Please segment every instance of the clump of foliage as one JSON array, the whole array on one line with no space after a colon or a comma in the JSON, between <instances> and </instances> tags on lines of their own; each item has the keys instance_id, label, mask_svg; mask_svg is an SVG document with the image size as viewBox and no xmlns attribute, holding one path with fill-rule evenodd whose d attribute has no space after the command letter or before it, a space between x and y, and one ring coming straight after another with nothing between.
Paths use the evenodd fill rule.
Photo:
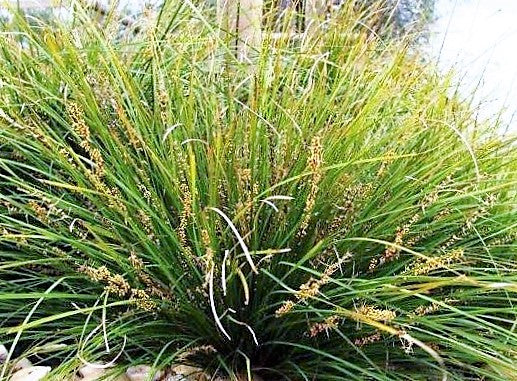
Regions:
<instances>
[{"instance_id":1,"label":"clump of foliage","mask_svg":"<svg viewBox=\"0 0 517 381\"><path fill-rule=\"evenodd\" d=\"M0 340L10 348L9 359L23 355L54 367L52 378L67 377L84 362L110 362L117 358L114 373L131 364L148 363L159 369L181 362L203 368L210 375L237 377L258 375L268 380L385 380L474 379L508 380L517 365L517 269L516 152L513 140L498 136L495 127L473 121L470 110L449 93L449 85L399 42L381 41L356 22L365 18L348 8L326 32L295 41L267 38L253 65L234 61L231 46L200 9L189 3L170 1L142 39L126 44L113 44L109 25L95 26L80 10L72 26L29 26L21 15L14 21L23 34L0 34ZM12 362L7 361L0 372L7 376Z\"/></svg>"}]
</instances>

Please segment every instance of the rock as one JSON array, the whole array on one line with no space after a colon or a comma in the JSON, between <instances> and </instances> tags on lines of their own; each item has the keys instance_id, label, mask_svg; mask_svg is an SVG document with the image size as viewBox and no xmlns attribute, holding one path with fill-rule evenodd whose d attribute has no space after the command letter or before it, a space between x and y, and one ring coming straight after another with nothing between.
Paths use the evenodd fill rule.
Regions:
<instances>
[{"instance_id":1,"label":"rock","mask_svg":"<svg viewBox=\"0 0 517 381\"><path fill-rule=\"evenodd\" d=\"M176 374L166 373L158 380L161 381L191 381L191 379L187 376L179 374Z\"/></svg>"},{"instance_id":2,"label":"rock","mask_svg":"<svg viewBox=\"0 0 517 381\"><path fill-rule=\"evenodd\" d=\"M20 370L14 373L8 381L37 381L41 380L50 373L51 369L50 367L38 366L30 366L32 367L27 367Z\"/></svg>"},{"instance_id":3,"label":"rock","mask_svg":"<svg viewBox=\"0 0 517 381\"><path fill-rule=\"evenodd\" d=\"M153 370L150 366L146 365L139 365L128 368L126 372L126 376L129 381L147 381L149 378L149 376ZM161 372L157 372L154 376L153 380L161 380L162 376Z\"/></svg>"},{"instance_id":4,"label":"rock","mask_svg":"<svg viewBox=\"0 0 517 381\"><path fill-rule=\"evenodd\" d=\"M190 366L184 365L179 365L172 368L172 373L177 376L183 376L183 379L190 381L204 381L210 379L206 375L202 369ZM182 381L182 378L177 379ZM175 379L170 379L173 380Z\"/></svg>"},{"instance_id":5,"label":"rock","mask_svg":"<svg viewBox=\"0 0 517 381\"><path fill-rule=\"evenodd\" d=\"M8 355L8 351L6 347L2 344L0 344L0 364L3 364L6 360Z\"/></svg>"},{"instance_id":6,"label":"rock","mask_svg":"<svg viewBox=\"0 0 517 381\"><path fill-rule=\"evenodd\" d=\"M90 365L86 365L82 367L77 371L74 381L92 381L96 380L107 373L105 369L101 368L103 364L92 364Z\"/></svg>"},{"instance_id":7,"label":"rock","mask_svg":"<svg viewBox=\"0 0 517 381\"><path fill-rule=\"evenodd\" d=\"M206 381L213 380L202 369L195 367L183 365L179 365L168 368L165 372L161 372L155 377L154 381Z\"/></svg>"},{"instance_id":8,"label":"rock","mask_svg":"<svg viewBox=\"0 0 517 381\"><path fill-rule=\"evenodd\" d=\"M172 368L169 373L162 377L159 381L207 381L211 380L216 381L230 381L230 378L220 377L213 378L203 371L202 369L190 366L183 365L179 365ZM248 381L247 374L241 374L237 375L237 381ZM264 381L263 378L253 373L252 377L252 381Z\"/></svg>"},{"instance_id":9,"label":"rock","mask_svg":"<svg viewBox=\"0 0 517 381\"><path fill-rule=\"evenodd\" d=\"M166 377L159 381L188 381L188 380L185 376L181 375L167 375Z\"/></svg>"},{"instance_id":10,"label":"rock","mask_svg":"<svg viewBox=\"0 0 517 381\"><path fill-rule=\"evenodd\" d=\"M104 376L108 373L108 369L102 368L104 364L97 364L93 363L95 364L86 365L80 368L73 379L73 381L97 381L100 377ZM114 381L130 381L130 379L124 374L117 377Z\"/></svg>"},{"instance_id":11,"label":"rock","mask_svg":"<svg viewBox=\"0 0 517 381\"><path fill-rule=\"evenodd\" d=\"M31 362L31 361L24 357L18 360L14 363L13 369L15 372L19 370L30 368L33 366Z\"/></svg>"}]
</instances>

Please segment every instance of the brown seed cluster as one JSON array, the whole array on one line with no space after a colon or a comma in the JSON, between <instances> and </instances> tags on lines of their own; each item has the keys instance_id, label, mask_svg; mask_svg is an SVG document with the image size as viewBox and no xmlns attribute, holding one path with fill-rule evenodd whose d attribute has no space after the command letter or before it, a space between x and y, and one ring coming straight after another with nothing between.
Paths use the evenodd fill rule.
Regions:
<instances>
[{"instance_id":1,"label":"brown seed cluster","mask_svg":"<svg viewBox=\"0 0 517 381\"><path fill-rule=\"evenodd\" d=\"M517 240L517 231L515 232L511 232L493 240L493 241L490 242L489 246L493 247L496 246L503 246L511 243Z\"/></svg>"},{"instance_id":2,"label":"brown seed cluster","mask_svg":"<svg viewBox=\"0 0 517 381\"><path fill-rule=\"evenodd\" d=\"M51 247L51 252L58 257L63 258L64 258L68 257L68 254L63 250L57 247Z\"/></svg>"},{"instance_id":3,"label":"brown seed cluster","mask_svg":"<svg viewBox=\"0 0 517 381\"><path fill-rule=\"evenodd\" d=\"M384 175L389 165L390 164L394 161L395 157L395 151L391 150L389 150L386 154L384 159L381 163L380 167L377 173L377 176L380 177Z\"/></svg>"},{"instance_id":4,"label":"brown seed cluster","mask_svg":"<svg viewBox=\"0 0 517 381\"><path fill-rule=\"evenodd\" d=\"M453 184L454 181L452 176L447 176L434 190L425 196L424 197L421 202L420 207L421 205L422 212L425 212L427 208L431 206L436 202L438 201L440 192L449 188L451 184Z\"/></svg>"},{"instance_id":5,"label":"brown seed cluster","mask_svg":"<svg viewBox=\"0 0 517 381\"><path fill-rule=\"evenodd\" d=\"M442 250L446 250L450 248L455 244L460 241L465 237L468 236L469 232L474 228L474 224L481 218L488 215L491 208L495 205L496 199L494 195L489 194L483 201L481 207L474 211L469 215L457 234L453 234L441 247Z\"/></svg>"},{"instance_id":6,"label":"brown seed cluster","mask_svg":"<svg viewBox=\"0 0 517 381\"><path fill-rule=\"evenodd\" d=\"M152 196L151 192L149 191L145 185L139 183L138 188L145 200L149 203L151 202Z\"/></svg>"},{"instance_id":7,"label":"brown seed cluster","mask_svg":"<svg viewBox=\"0 0 517 381\"><path fill-rule=\"evenodd\" d=\"M8 209L12 207L13 206L10 201L6 200L4 200L0 198L0 207L2 207Z\"/></svg>"},{"instance_id":8,"label":"brown seed cluster","mask_svg":"<svg viewBox=\"0 0 517 381\"><path fill-rule=\"evenodd\" d=\"M290 300L283 302L282 306L275 311L275 316L278 318L292 311L293 309L296 305L296 303Z\"/></svg>"},{"instance_id":9,"label":"brown seed cluster","mask_svg":"<svg viewBox=\"0 0 517 381\"><path fill-rule=\"evenodd\" d=\"M74 221L69 227L70 232L74 234L78 237L83 240L87 238L89 233L88 228L85 222L81 220L75 219Z\"/></svg>"},{"instance_id":10,"label":"brown seed cluster","mask_svg":"<svg viewBox=\"0 0 517 381\"><path fill-rule=\"evenodd\" d=\"M185 251L191 252L187 239L187 232L188 222L191 217L193 212L192 207L193 202L192 195L188 186L184 181L180 187L182 194L182 198L183 208L180 215L180 222L177 231L180 243Z\"/></svg>"},{"instance_id":11,"label":"brown seed cluster","mask_svg":"<svg viewBox=\"0 0 517 381\"><path fill-rule=\"evenodd\" d=\"M111 208L117 211L122 214L127 214L127 209L125 205L122 201L122 198L119 190L115 188L110 188L102 182L95 182L94 180L94 185L97 190L103 194L107 196L107 205Z\"/></svg>"},{"instance_id":12,"label":"brown seed cluster","mask_svg":"<svg viewBox=\"0 0 517 381\"><path fill-rule=\"evenodd\" d=\"M106 284L105 290L109 292L115 294L120 297L123 297L127 295L131 288L129 284L122 276L118 274L112 275L105 265L98 268L91 267L87 266L82 266L79 270L79 272L86 274L92 281L104 283Z\"/></svg>"},{"instance_id":13,"label":"brown seed cluster","mask_svg":"<svg viewBox=\"0 0 517 381\"><path fill-rule=\"evenodd\" d=\"M396 312L386 309L381 309L377 307L370 305L365 304L355 309L356 313L365 317L370 320L386 322L390 321L396 318Z\"/></svg>"},{"instance_id":14,"label":"brown seed cluster","mask_svg":"<svg viewBox=\"0 0 517 381\"><path fill-rule=\"evenodd\" d=\"M364 347L364 346L378 342L382 339L381 333L377 330L376 332L370 335L363 337L354 339L354 344L359 347Z\"/></svg>"},{"instance_id":15,"label":"brown seed cluster","mask_svg":"<svg viewBox=\"0 0 517 381\"><path fill-rule=\"evenodd\" d=\"M48 137L46 133L45 133L37 126L31 121L24 125L18 123L1 109L0 110L0 118L4 119L9 125L16 127L19 132L27 133L29 136L38 141L43 145L50 149L55 149L55 146L51 142Z\"/></svg>"},{"instance_id":16,"label":"brown seed cluster","mask_svg":"<svg viewBox=\"0 0 517 381\"><path fill-rule=\"evenodd\" d=\"M421 217L420 213L415 213L412 217L406 224L399 228L397 230L394 240L394 244L387 247L383 253L380 258L373 258L369 266L369 270L372 271L379 266L397 259L400 253L400 246L403 246L405 237L409 233L411 228Z\"/></svg>"},{"instance_id":17,"label":"brown seed cluster","mask_svg":"<svg viewBox=\"0 0 517 381\"><path fill-rule=\"evenodd\" d=\"M453 263L458 262L464 258L464 253L463 249L456 249L445 254L437 257L430 257L423 259L419 259L414 263L406 270L406 274L416 276L425 275L435 270L447 268Z\"/></svg>"},{"instance_id":18,"label":"brown seed cluster","mask_svg":"<svg viewBox=\"0 0 517 381\"><path fill-rule=\"evenodd\" d=\"M36 198L39 201L33 200L27 203L27 207L34 212L36 218L43 223L47 225L55 223L57 221L62 221L68 219L69 215L62 209L57 206L57 202L53 202L51 199L40 193L36 192L29 195Z\"/></svg>"},{"instance_id":19,"label":"brown seed cluster","mask_svg":"<svg viewBox=\"0 0 517 381\"><path fill-rule=\"evenodd\" d=\"M131 289L131 296L130 300L132 300L139 309L149 312L151 312L157 309L157 304L153 301L148 293L144 290L136 289Z\"/></svg>"},{"instance_id":20,"label":"brown seed cluster","mask_svg":"<svg viewBox=\"0 0 517 381\"><path fill-rule=\"evenodd\" d=\"M15 243L18 248L25 247L28 243L28 241L25 235L12 232L4 228L0 231L0 241L9 241Z\"/></svg>"},{"instance_id":21,"label":"brown seed cluster","mask_svg":"<svg viewBox=\"0 0 517 381\"><path fill-rule=\"evenodd\" d=\"M80 145L89 155L94 167L92 175L100 179L104 176L104 160L99 150L91 145L91 137L90 130L84 119L84 113L81 107L76 102L69 102L67 105L67 111L72 121L72 125L78 136L82 139Z\"/></svg>"},{"instance_id":22,"label":"brown seed cluster","mask_svg":"<svg viewBox=\"0 0 517 381\"><path fill-rule=\"evenodd\" d=\"M285 133L281 133L278 137L277 145L277 149L275 150L277 153L273 159L275 164L271 166L273 170L273 174L272 183L277 183L286 177L289 171L289 167L286 163L286 154L288 151L288 143Z\"/></svg>"},{"instance_id":23,"label":"brown seed cluster","mask_svg":"<svg viewBox=\"0 0 517 381\"><path fill-rule=\"evenodd\" d=\"M140 271L144 269L144 262L139 258L135 252L131 252L129 256L129 261L131 265L135 270Z\"/></svg>"},{"instance_id":24,"label":"brown seed cluster","mask_svg":"<svg viewBox=\"0 0 517 381\"><path fill-rule=\"evenodd\" d=\"M118 118L122 125L123 129L126 134L128 140L135 150L140 151L143 147L142 139L140 137L138 133L130 121L127 117L123 108L118 101L117 102L113 97L110 101L113 109L116 113Z\"/></svg>"},{"instance_id":25,"label":"brown seed cluster","mask_svg":"<svg viewBox=\"0 0 517 381\"><path fill-rule=\"evenodd\" d=\"M151 278L145 271L145 266L143 261L139 258L135 252L131 252L129 258L129 262L135 271L136 274L140 280L146 287L146 292L152 296L155 296L163 300L172 300L172 295L166 290L156 281Z\"/></svg>"},{"instance_id":26,"label":"brown seed cluster","mask_svg":"<svg viewBox=\"0 0 517 381\"><path fill-rule=\"evenodd\" d=\"M413 318L425 316L437 312L443 308L441 304L436 302L432 302L431 304L427 305L423 305L419 306L411 313L408 315ZM447 298L443 301L449 305L456 302L458 301L449 298Z\"/></svg>"},{"instance_id":27,"label":"brown seed cluster","mask_svg":"<svg viewBox=\"0 0 517 381\"><path fill-rule=\"evenodd\" d=\"M45 224L49 224L49 211L44 207L39 204L35 201L31 201L28 203L28 207L35 213L36 218L40 221Z\"/></svg>"},{"instance_id":28,"label":"brown seed cluster","mask_svg":"<svg viewBox=\"0 0 517 381\"><path fill-rule=\"evenodd\" d=\"M122 297L128 293L130 288L129 284L127 282L123 277L123 276L119 274L115 274L110 277L107 282L108 284L106 287L106 291Z\"/></svg>"},{"instance_id":29,"label":"brown seed cluster","mask_svg":"<svg viewBox=\"0 0 517 381\"><path fill-rule=\"evenodd\" d=\"M427 208L434 204L439 198L439 191L447 186L453 180L449 177L441 183L431 192L424 196L420 203L421 213L419 212L415 213L403 226L398 228L394 238L394 245L390 245L386 247L385 251L380 258L373 258L370 263L369 267L369 271L373 271L379 266L397 259L400 253L400 249L395 246L404 246L402 245L410 246L414 244L423 237L422 235L407 239L405 238L410 232L411 228L421 219ZM448 215L445 211L443 215Z\"/></svg>"},{"instance_id":30,"label":"brown seed cluster","mask_svg":"<svg viewBox=\"0 0 517 381\"><path fill-rule=\"evenodd\" d=\"M137 217L138 219L142 225L147 237L150 241L154 241L155 239L154 229L151 218L149 217L147 213L140 209L137 213Z\"/></svg>"},{"instance_id":31,"label":"brown seed cluster","mask_svg":"<svg viewBox=\"0 0 517 381\"><path fill-rule=\"evenodd\" d=\"M357 213L366 199L371 193L373 186L371 183L359 183L346 187L343 192L343 199L340 203L336 205L335 215L329 223L320 230L318 237L323 240L326 236L341 232L345 235L351 228L357 217ZM346 182L349 175L345 174L342 182Z\"/></svg>"},{"instance_id":32,"label":"brown seed cluster","mask_svg":"<svg viewBox=\"0 0 517 381\"><path fill-rule=\"evenodd\" d=\"M333 315L328 317L322 322L316 323L310 326L309 333L310 337L314 337L321 333L322 332L326 332L327 334L329 330L337 328L339 324L341 318L337 315Z\"/></svg>"},{"instance_id":33,"label":"brown seed cluster","mask_svg":"<svg viewBox=\"0 0 517 381\"><path fill-rule=\"evenodd\" d=\"M322 279L319 280L312 278L310 280L300 286L299 290L295 293L295 297L300 301L315 297L319 292L320 287L324 284L326 283L321 280Z\"/></svg>"},{"instance_id":34,"label":"brown seed cluster","mask_svg":"<svg viewBox=\"0 0 517 381\"><path fill-rule=\"evenodd\" d=\"M160 114L161 119L165 126L166 125L167 125L169 121L168 114L169 96L166 90L165 89L165 85L162 85L157 97Z\"/></svg>"},{"instance_id":35,"label":"brown seed cluster","mask_svg":"<svg viewBox=\"0 0 517 381\"><path fill-rule=\"evenodd\" d=\"M76 163L75 165L74 160L71 155L69 149L64 148L60 148L58 152L60 156L66 160L73 168L77 168Z\"/></svg>"},{"instance_id":36,"label":"brown seed cluster","mask_svg":"<svg viewBox=\"0 0 517 381\"><path fill-rule=\"evenodd\" d=\"M237 176L242 194L235 206L235 215L241 214L244 209L243 217L238 221L240 225L241 230L248 231L251 229L251 223L254 211L253 210L254 199L259 193L259 187L258 183L252 181L252 170L249 168L239 168L237 171ZM244 155L250 155L246 146Z\"/></svg>"},{"instance_id":37,"label":"brown seed cluster","mask_svg":"<svg viewBox=\"0 0 517 381\"><path fill-rule=\"evenodd\" d=\"M122 275L118 274L113 274L108 270L106 266L103 266L96 268L88 266L81 266L78 271L85 274L93 281L105 284L105 291L111 294L114 294L120 298L129 297L132 302L139 308L146 311L152 311L158 307L146 291L138 289L131 288L130 284L126 281Z\"/></svg>"},{"instance_id":38,"label":"brown seed cluster","mask_svg":"<svg viewBox=\"0 0 517 381\"><path fill-rule=\"evenodd\" d=\"M74 129L78 136L82 139L81 144L82 147L89 145L91 136L90 134L90 130L85 121L83 117L84 113L82 109L77 103L73 102L69 102L66 106L67 106L67 111L72 121L72 125Z\"/></svg>"},{"instance_id":39,"label":"brown seed cluster","mask_svg":"<svg viewBox=\"0 0 517 381\"><path fill-rule=\"evenodd\" d=\"M437 303L432 303L432 304L425 306L420 306L415 309L413 313L414 316L419 316L419 317L431 314L437 312L442 307Z\"/></svg>"},{"instance_id":40,"label":"brown seed cluster","mask_svg":"<svg viewBox=\"0 0 517 381\"><path fill-rule=\"evenodd\" d=\"M201 232L201 240L203 244L205 249L205 253L202 259L203 266L203 270L205 274L205 278L203 286L204 289L208 288L210 277L210 270L215 267L214 256L214 252L211 246L211 241L208 230L204 229Z\"/></svg>"},{"instance_id":41,"label":"brown seed cluster","mask_svg":"<svg viewBox=\"0 0 517 381\"><path fill-rule=\"evenodd\" d=\"M434 216L434 220L437 221L444 219L452 213L452 209L447 207L440 211Z\"/></svg>"},{"instance_id":42,"label":"brown seed cluster","mask_svg":"<svg viewBox=\"0 0 517 381\"><path fill-rule=\"evenodd\" d=\"M93 171L87 169L87 174L95 189L102 194L106 196L108 206L119 211L120 213L125 214L127 209L121 200L120 193L117 188L109 188L103 181L105 169L104 160L99 150L91 145L91 137L89 128L86 123L83 116L83 111L80 106L73 102L69 102L67 105L67 110L72 122L73 127L78 136L82 139L80 146L88 153L93 164Z\"/></svg>"},{"instance_id":43,"label":"brown seed cluster","mask_svg":"<svg viewBox=\"0 0 517 381\"><path fill-rule=\"evenodd\" d=\"M337 271L341 262L335 263L327 268L322 275L318 280L312 278L306 283L301 285L299 289L295 295L298 300L301 301L314 297L318 294L321 287L325 285L331 280L331 276Z\"/></svg>"},{"instance_id":44,"label":"brown seed cluster","mask_svg":"<svg viewBox=\"0 0 517 381\"><path fill-rule=\"evenodd\" d=\"M321 168L323 164L323 146L320 136L314 136L309 147L309 152L308 167L312 173L312 176L310 182L310 188L303 214L303 219L299 229L298 237L303 237L306 235L308 226L311 218L311 215L315 205L320 183L322 178Z\"/></svg>"},{"instance_id":45,"label":"brown seed cluster","mask_svg":"<svg viewBox=\"0 0 517 381\"><path fill-rule=\"evenodd\" d=\"M295 293L296 302L289 300L285 301L279 309L274 313L278 317L284 315L291 311L297 303L302 302L317 296L321 288L322 287L330 282L332 276L339 268L342 263L350 258L350 254L348 253L337 262L327 267L319 279L311 278L305 283L301 285Z\"/></svg>"},{"instance_id":46,"label":"brown seed cluster","mask_svg":"<svg viewBox=\"0 0 517 381\"><path fill-rule=\"evenodd\" d=\"M98 77L90 73L86 75L86 81L90 86L97 101L100 107L105 110L109 108L110 104L109 100L112 98L112 93L111 85L108 78L105 74L101 73Z\"/></svg>"}]
</instances>

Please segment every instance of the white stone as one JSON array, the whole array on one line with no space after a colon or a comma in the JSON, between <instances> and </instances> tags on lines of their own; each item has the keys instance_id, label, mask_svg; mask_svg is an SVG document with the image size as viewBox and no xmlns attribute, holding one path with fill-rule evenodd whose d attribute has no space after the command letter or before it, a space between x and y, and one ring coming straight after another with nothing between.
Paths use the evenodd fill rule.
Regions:
<instances>
[{"instance_id":1,"label":"white stone","mask_svg":"<svg viewBox=\"0 0 517 381\"><path fill-rule=\"evenodd\" d=\"M77 373L74 380L77 381L92 381L96 380L102 376L106 374L106 370L102 368L102 364L92 364L90 365L86 365L80 368Z\"/></svg>"},{"instance_id":2,"label":"white stone","mask_svg":"<svg viewBox=\"0 0 517 381\"><path fill-rule=\"evenodd\" d=\"M8 354L8 351L4 344L0 344L0 364L3 364L7 358Z\"/></svg>"},{"instance_id":3,"label":"white stone","mask_svg":"<svg viewBox=\"0 0 517 381\"><path fill-rule=\"evenodd\" d=\"M80 368L73 379L73 381L97 381L101 377L107 374L108 370L104 368L104 364L97 364L93 363L95 364L86 365ZM125 375L118 376L114 381L129 381L128 377L124 374Z\"/></svg>"},{"instance_id":4,"label":"white stone","mask_svg":"<svg viewBox=\"0 0 517 381\"><path fill-rule=\"evenodd\" d=\"M149 379L149 376L152 371L151 367L147 365L140 365L132 367L131 367L126 371L126 375L129 380L132 381L145 381ZM156 380L156 375L155 378Z\"/></svg>"},{"instance_id":5,"label":"white stone","mask_svg":"<svg viewBox=\"0 0 517 381\"><path fill-rule=\"evenodd\" d=\"M14 373L8 381L37 381L41 380L50 373L51 369L50 367L36 366L31 366L33 367L28 367L20 370Z\"/></svg>"},{"instance_id":6,"label":"white stone","mask_svg":"<svg viewBox=\"0 0 517 381\"><path fill-rule=\"evenodd\" d=\"M185 376L181 375L169 375L163 380L166 381L186 381L188 380Z\"/></svg>"},{"instance_id":7,"label":"white stone","mask_svg":"<svg viewBox=\"0 0 517 381\"><path fill-rule=\"evenodd\" d=\"M194 367L185 365L178 365L174 367L173 366L172 371L176 374L186 376L193 376L203 374L203 370L199 368Z\"/></svg>"},{"instance_id":8,"label":"white stone","mask_svg":"<svg viewBox=\"0 0 517 381\"><path fill-rule=\"evenodd\" d=\"M32 367L32 365L31 361L24 357L16 361L13 367L14 371L18 371L19 370L28 368Z\"/></svg>"}]
</instances>

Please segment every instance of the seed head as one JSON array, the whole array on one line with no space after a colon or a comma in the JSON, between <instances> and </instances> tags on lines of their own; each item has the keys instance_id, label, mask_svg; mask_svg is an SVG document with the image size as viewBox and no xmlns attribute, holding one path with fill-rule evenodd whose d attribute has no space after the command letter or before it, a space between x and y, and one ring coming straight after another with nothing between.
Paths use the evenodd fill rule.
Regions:
<instances>
[{"instance_id":1,"label":"seed head","mask_svg":"<svg viewBox=\"0 0 517 381\"><path fill-rule=\"evenodd\" d=\"M339 324L340 317L337 315L333 315L329 317L328 317L322 322L313 324L310 328L309 331L310 337L314 337L318 335L318 334L322 332L327 332L327 334L329 330L337 328Z\"/></svg>"},{"instance_id":2,"label":"seed head","mask_svg":"<svg viewBox=\"0 0 517 381\"><path fill-rule=\"evenodd\" d=\"M371 320L387 322L392 320L396 318L396 313L393 311L385 309L385 310L378 308L374 306L368 305L366 304L356 309L357 313Z\"/></svg>"},{"instance_id":3,"label":"seed head","mask_svg":"<svg viewBox=\"0 0 517 381\"><path fill-rule=\"evenodd\" d=\"M283 303L282 306L275 311L275 316L278 318L292 311L292 310L295 306L295 304L293 301L289 300Z\"/></svg>"}]
</instances>

